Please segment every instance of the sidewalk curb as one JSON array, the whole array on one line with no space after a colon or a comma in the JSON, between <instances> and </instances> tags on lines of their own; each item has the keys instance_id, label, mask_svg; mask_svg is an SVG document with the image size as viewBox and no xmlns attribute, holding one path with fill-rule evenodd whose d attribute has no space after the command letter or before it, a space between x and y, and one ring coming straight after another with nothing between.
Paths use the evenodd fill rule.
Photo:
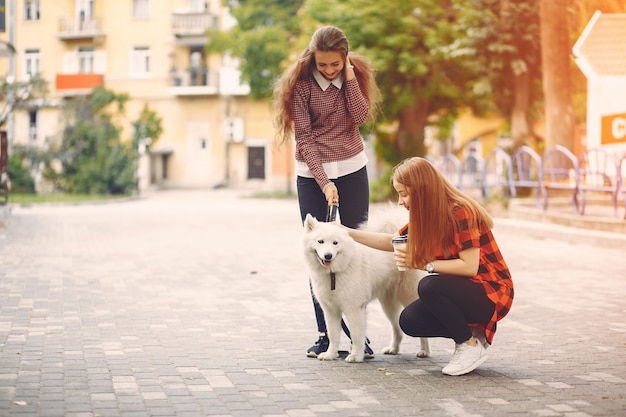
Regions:
<instances>
[{"instance_id":1,"label":"sidewalk curb","mask_svg":"<svg viewBox=\"0 0 626 417\"><path fill-rule=\"evenodd\" d=\"M516 216L515 218L509 217L494 217L494 233L519 233L536 237L540 239L555 239L576 244L586 244L598 247L611 248L622 248L626 249L626 234L605 231L591 227L585 228L575 227L533 220L527 220Z\"/></svg>"},{"instance_id":2,"label":"sidewalk curb","mask_svg":"<svg viewBox=\"0 0 626 417\"><path fill-rule=\"evenodd\" d=\"M552 199L550 205L546 211L536 208L534 199L521 199L511 201L506 217L530 221L553 224L586 230L591 230L602 231L626 235L626 220L616 218L613 212L613 208L603 202L597 202L589 201L587 204L587 214L582 215L574 213L569 199ZM601 213L602 216L590 214L592 213ZM618 206L618 214L623 213Z\"/></svg>"}]
</instances>

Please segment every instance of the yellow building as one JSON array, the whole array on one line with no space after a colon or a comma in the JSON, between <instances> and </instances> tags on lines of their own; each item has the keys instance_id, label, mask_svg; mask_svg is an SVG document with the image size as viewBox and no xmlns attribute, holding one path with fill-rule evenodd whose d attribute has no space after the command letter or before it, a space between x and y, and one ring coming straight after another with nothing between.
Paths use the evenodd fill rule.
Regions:
<instances>
[{"instance_id":1,"label":"yellow building","mask_svg":"<svg viewBox=\"0 0 626 417\"><path fill-rule=\"evenodd\" d=\"M122 139L130 139L133 134L130 122L137 120L145 103L162 118L163 134L151 147L150 155L145 155L139 172L141 188L152 186L207 188L221 186L240 188L284 189L292 171L293 151L287 147L276 149L273 145L273 130L268 100L255 101L248 98L249 87L241 83L237 60L224 55L208 56L204 53L207 28L225 29L234 23L219 0L6 0L6 33L0 33L0 39L15 46L16 56L0 61L2 72L23 82L37 72L50 83L48 98L16 109L6 126L10 142L43 146L57 139L62 126L61 109L64 103L80 95L89 94L94 87L102 86L117 93L126 93L131 97L126 106L126 123Z\"/></svg>"}]
</instances>

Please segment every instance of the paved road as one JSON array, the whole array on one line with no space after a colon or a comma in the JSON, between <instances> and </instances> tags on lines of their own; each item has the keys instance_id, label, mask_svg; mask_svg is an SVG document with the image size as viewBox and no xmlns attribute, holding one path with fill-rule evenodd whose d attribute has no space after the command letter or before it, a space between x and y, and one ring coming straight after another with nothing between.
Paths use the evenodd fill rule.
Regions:
<instances>
[{"instance_id":1,"label":"paved road","mask_svg":"<svg viewBox=\"0 0 626 417\"><path fill-rule=\"evenodd\" d=\"M431 339L431 358L415 358L419 341L406 338L400 356L378 355L363 364L318 361L303 354L316 337L308 284L300 253L300 226L296 200L242 199L231 191L157 191L140 199L117 203L13 208L12 215L0 232L0 416L230 416L237 417L382 416L626 416L626 239L620 235L574 233L568 229L506 219L498 220L494 231L514 275L517 296L510 315L502 321L488 361L475 372L457 378L440 374L452 351L452 341ZM390 333L378 304L370 305L368 333L377 352L385 345Z\"/></svg>"}]
</instances>

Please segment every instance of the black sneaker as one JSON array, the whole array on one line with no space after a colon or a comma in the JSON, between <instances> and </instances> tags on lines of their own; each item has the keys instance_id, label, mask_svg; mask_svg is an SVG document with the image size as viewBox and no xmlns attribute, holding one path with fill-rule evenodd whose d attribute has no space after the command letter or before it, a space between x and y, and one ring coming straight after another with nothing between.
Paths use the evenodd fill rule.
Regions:
<instances>
[{"instance_id":1,"label":"black sneaker","mask_svg":"<svg viewBox=\"0 0 626 417\"><path fill-rule=\"evenodd\" d=\"M366 340L364 351L364 358L366 359L370 359L374 357L374 353L370 346L369 345L369 340Z\"/></svg>"},{"instance_id":2,"label":"black sneaker","mask_svg":"<svg viewBox=\"0 0 626 417\"><path fill-rule=\"evenodd\" d=\"M307 357L316 358L320 354L324 352L328 349L329 345L329 340L326 333L320 333L318 341L316 341L314 345L309 348L306 353Z\"/></svg>"}]
</instances>

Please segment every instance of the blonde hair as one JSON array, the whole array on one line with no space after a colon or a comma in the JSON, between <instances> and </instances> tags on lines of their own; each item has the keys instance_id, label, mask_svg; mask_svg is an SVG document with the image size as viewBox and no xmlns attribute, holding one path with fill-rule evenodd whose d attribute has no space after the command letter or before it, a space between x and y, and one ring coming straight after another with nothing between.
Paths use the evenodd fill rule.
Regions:
<instances>
[{"instance_id":1,"label":"blonde hair","mask_svg":"<svg viewBox=\"0 0 626 417\"><path fill-rule=\"evenodd\" d=\"M284 143L290 140L294 131L293 104L293 93L297 81L311 77L311 73L315 68L315 51L321 51L326 52L331 51L340 53L345 60L348 54L349 47L347 38L343 31L333 26L325 26L315 30L307 49L302 52L295 63L285 70L274 85L272 108L274 117L274 123L277 129L276 135L279 143ZM365 97L369 104L368 122L373 122L379 110L380 92L375 79L375 72L370 62L360 54L350 53L350 62L354 67L354 71L362 93Z\"/></svg>"},{"instance_id":2,"label":"blonde hair","mask_svg":"<svg viewBox=\"0 0 626 417\"><path fill-rule=\"evenodd\" d=\"M490 230L493 226L493 220L486 210L475 200L452 185L434 165L424 158L412 157L406 159L395 166L392 172L392 180L402 184L406 189L410 201L409 220L409 238L407 250L412 268L423 268L426 263L435 259L436 252L441 249L446 257L450 255L450 249L455 245L454 232L459 229L452 210L452 204L457 203L468 210L471 214L468 226L470 230L477 231L481 224L486 225Z\"/></svg>"}]
</instances>

